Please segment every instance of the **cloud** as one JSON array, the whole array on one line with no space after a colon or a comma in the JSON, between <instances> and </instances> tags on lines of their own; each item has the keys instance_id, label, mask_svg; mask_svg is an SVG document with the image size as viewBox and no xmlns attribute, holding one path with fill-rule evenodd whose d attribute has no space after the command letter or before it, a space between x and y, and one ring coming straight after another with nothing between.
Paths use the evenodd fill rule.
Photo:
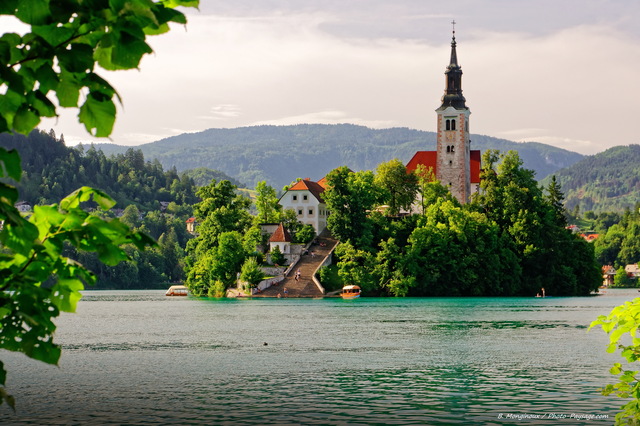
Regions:
<instances>
[{"instance_id":1,"label":"cloud","mask_svg":"<svg viewBox=\"0 0 640 426\"><path fill-rule=\"evenodd\" d=\"M307 124L340 124L344 123L355 124L373 128L386 128L395 126L397 123L390 121L382 121L368 120L356 117L349 116L345 111L321 111L298 115L279 118L271 120L259 121L251 125L284 125Z\"/></svg>"}]
</instances>

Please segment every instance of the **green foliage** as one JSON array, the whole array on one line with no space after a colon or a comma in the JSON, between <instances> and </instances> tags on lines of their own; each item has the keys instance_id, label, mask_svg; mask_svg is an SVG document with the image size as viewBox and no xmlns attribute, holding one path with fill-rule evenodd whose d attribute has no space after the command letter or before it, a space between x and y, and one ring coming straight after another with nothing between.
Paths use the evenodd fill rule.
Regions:
<instances>
[{"instance_id":1,"label":"green foliage","mask_svg":"<svg viewBox=\"0 0 640 426\"><path fill-rule=\"evenodd\" d=\"M171 8L182 5L197 7L198 0L80 2L76 0L69 0L64 2L7 0L0 7L0 14L13 16L29 26L31 31L23 35L8 32L0 36L0 133L13 132L28 134L37 126L42 117L57 117L57 108L79 108L78 118L90 134L104 138L111 133L116 114L113 98L118 96L114 88L93 71L96 64L107 70L136 68L142 56L152 51L146 42L146 35L159 34L169 30L169 22L186 23L185 15ZM0 236L3 249L0 259L0 348L21 352L32 358L57 365L61 350L53 341L55 326L52 320L62 311L73 312L85 283L95 283L95 276L81 265L62 254L66 244L78 250L95 252L101 262L111 266L130 258L123 247L128 244L140 249L155 243L145 234L134 232L117 219L106 220L82 210L81 205L91 203L107 210L116 202L100 190L84 186L63 199L60 204L35 206L33 214L28 221L22 217L14 206L19 197L17 188L0 181L0 220L4 221ZM21 179L20 157L16 151L0 149L0 178L9 178L17 182ZM7 373L0 362L0 404L5 402L13 408L15 402L4 388ZM52 190L60 190L53 183Z\"/></svg>"},{"instance_id":2,"label":"green foliage","mask_svg":"<svg viewBox=\"0 0 640 426\"><path fill-rule=\"evenodd\" d=\"M255 203L258 213L255 219L260 223L275 223L279 221L281 207L278 203L278 198L274 188L266 184L266 181L259 181L256 186L256 196Z\"/></svg>"},{"instance_id":3,"label":"green foliage","mask_svg":"<svg viewBox=\"0 0 640 426\"><path fill-rule=\"evenodd\" d=\"M328 188L323 195L327 208L331 213L327 220L327 226L333 235L343 242L349 241L355 246L361 248L367 248L371 247L373 236L372 225L366 213L380 202L381 191L374 181L374 174L368 171L354 172L343 166L334 170L327 175Z\"/></svg>"},{"instance_id":4,"label":"green foliage","mask_svg":"<svg viewBox=\"0 0 640 426\"><path fill-rule=\"evenodd\" d=\"M606 225L610 225L606 231L602 231L594 243L596 256L601 265L609 264L618 267L623 267L628 264L637 263L640 259L640 215L635 208L633 212L628 211L622 216L611 214L601 213L596 220L602 230ZM618 223L612 223L617 219Z\"/></svg>"},{"instance_id":5,"label":"green foliage","mask_svg":"<svg viewBox=\"0 0 640 426\"><path fill-rule=\"evenodd\" d=\"M301 227L294 235L295 242L299 243L306 244L312 241L316 237L316 233L313 225L307 224Z\"/></svg>"},{"instance_id":6,"label":"green foliage","mask_svg":"<svg viewBox=\"0 0 640 426\"><path fill-rule=\"evenodd\" d=\"M31 204L47 204L59 201L64 195L83 185L94 187L107 192L123 208L132 204L144 211L161 209L159 201L173 203L173 209L183 210L179 213L184 216L185 206L197 202L195 185L191 179L171 169L165 172L159 162L147 162L141 151L132 149L116 156L108 157L92 146L86 152L83 147L65 147L63 138L57 139L54 132L33 131L28 136L0 134L0 146L10 149L15 149L20 153L24 166L23 175L19 183L12 182L20 192L20 199Z\"/></svg>"},{"instance_id":7,"label":"green foliage","mask_svg":"<svg viewBox=\"0 0 640 426\"><path fill-rule=\"evenodd\" d=\"M118 97L115 89L94 71L97 65L107 70L128 69L137 68L142 56L153 51L146 41L146 36L169 31L169 22L186 23L185 15L171 8L175 6L197 6L198 1L163 1L141 0L133 2L81 2L77 0L68 1L62 6L43 0L39 1L5 2L0 10L0 14L12 15L31 27L31 31L22 36L15 33L5 33L0 38L0 80L4 89L0 98L0 132L16 132L27 134L38 125L41 117L55 117L57 113L56 103L63 108L79 108L78 119L93 136L106 137L111 133L116 115L114 97Z\"/></svg>"},{"instance_id":8,"label":"green foliage","mask_svg":"<svg viewBox=\"0 0 640 426\"><path fill-rule=\"evenodd\" d=\"M286 259L284 255L281 251L279 247L279 246L276 245L271 251L271 263L274 265L286 265Z\"/></svg>"},{"instance_id":9,"label":"green foliage","mask_svg":"<svg viewBox=\"0 0 640 426\"><path fill-rule=\"evenodd\" d=\"M375 258L373 254L364 250L358 249L347 241L337 246L334 253L340 260L338 264L338 274L343 283L356 285L360 286L363 292L370 293L375 290L375 278L372 272Z\"/></svg>"},{"instance_id":10,"label":"green foliage","mask_svg":"<svg viewBox=\"0 0 640 426\"><path fill-rule=\"evenodd\" d=\"M317 274L320 282L327 291L333 291L341 289L344 285L338 273L338 269L336 265L327 265L329 266L324 266L319 269Z\"/></svg>"},{"instance_id":11,"label":"green foliage","mask_svg":"<svg viewBox=\"0 0 640 426\"><path fill-rule=\"evenodd\" d=\"M418 191L418 179L415 173L408 173L404 164L399 159L394 159L385 163L381 163L376 169L375 184L382 190L381 201L389 205L388 214L392 215L396 215L402 210L409 211Z\"/></svg>"},{"instance_id":12,"label":"green foliage","mask_svg":"<svg viewBox=\"0 0 640 426\"><path fill-rule=\"evenodd\" d=\"M628 276L627 272L626 272L624 267L617 268L616 274L614 278L614 287L633 287L637 285L637 281Z\"/></svg>"},{"instance_id":13,"label":"green foliage","mask_svg":"<svg viewBox=\"0 0 640 426\"><path fill-rule=\"evenodd\" d=\"M225 296L226 292L226 286L223 281L217 280L208 288L207 293L207 297L216 298L221 298Z\"/></svg>"},{"instance_id":14,"label":"green foliage","mask_svg":"<svg viewBox=\"0 0 640 426\"><path fill-rule=\"evenodd\" d=\"M614 363L609 373L618 377L618 383L610 384L601 390L603 395L615 395L628 401L621 407L621 412L616 415L615 425L632 424L640 423L640 382L637 371L633 369L640 358L640 339L637 335L640 315L640 297L632 301L628 301L612 310L608 316L602 315L592 322L589 329L599 325L610 337L607 352L613 353L617 350L628 366L624 366L620 363ZM626 336L626 344L621 341Z\"/></svg>"},{"instance_id":15,"label":"green foliage","mask_svg":"<svg viewBox=\"0 0 640 426\"><path fill-rule=\"evenodd\" d=\"M549 188L549 193L546 197L534 179L534 173L522 167L522 162L517 153L512 151L503 155L491 150L484 153L483 162L481 192L474 200L471 207L498 225L500 232L507 237L522 270L522 285L518 294L536 294L543 286L548 294L559 295L585 295L597 288L601 280L598 264L594 260L593 247L564 228L564 211L559 203L563 196L558 186L552 182Z\"/></svg>"},{"instance_id":16,"label":"green foliage","mask_svg":"<svg viewBox=\"0 0 640 426\"><path fill-rule=\"evenodd\" d=\"M242 266L240 278L245 281L253 285L257 284L264 279L265 276L260 267L255 257L249 257Z\"/></svg>"},{"instance_id":17,"label":"green foliage","mask_svg":"<svg viewBox=\"0 0 640 426\"><path fill-rule=\"evenodd\" d=\"M85 284L94 284L96 276L80 264L62 254L66 243L78 249L95 252L100 261L108 265L114 265L130 258L122 247L129 244L139 249L155 244L148 236L131 230L117 219L103 220L84 211L80 206L91 200L104 209L110 209L115 202L101 191L86 187L81 188L62 200L59 205L37 206L27 222L12 205L18 198L18 191L6 184L0 184L0 219L5 220L0 236L0 242L4 249L0 256L0 348L24 353L29 357L51 364L57 364L60 354L60 347L53 342L55 327L53 320L61 311L74 312ZM0 368L0 386L4 385L5 371ZM0 152L0 157L4 162L13 157ZM12 404L11 400L3 389L4 401Z\"/></svg>"}]
</instances>

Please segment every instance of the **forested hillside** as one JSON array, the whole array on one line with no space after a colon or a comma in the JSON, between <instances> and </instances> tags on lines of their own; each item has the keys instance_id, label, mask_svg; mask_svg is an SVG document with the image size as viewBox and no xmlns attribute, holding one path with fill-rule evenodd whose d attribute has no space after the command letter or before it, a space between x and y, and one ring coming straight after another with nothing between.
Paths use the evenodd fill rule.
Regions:
<instances>
[{"instance_id":1,"label":"forested hillside","mask_svg":"<svg viewBox=\"0 0 640 426\"><path fill-rule=\"evenodd\" d=\"M633 208L640 199L640 145L630 145L628 146L617 146L595 155L586 157L574 165L558 171L555 174L565 194L565 205L568 210L574 210L578 204L581 212L592 211L599 213L605 211L622 211L627 208Z\"/></svg>"},{"instance_id":2,"label":"forested hillside","mask_svg":"<svg viewBox=\"0 0 640 426\"><path fill-rule=\"evenodd\" d=\"M23 169L23 177L17 185L21 195L21 200L33 204L43 204L56 203L62 198L81 186L90 186L104 191L116 200L118 209L133 204L145 210L157 210L160 202L174 202L179 205L191 205L197 201L195 179L202 185L209 183L211 178L222 179L227 178L223 173L204 169L179 174L174 167L165 171L159 161L147 161L140 150L130 148L125 151L108 157L100 150L80 146L76 148L65 146L63 138L57 139L53 132L34 131L27 136L0 134L0 146L10 149L15 148L20 153Z\"/></svg>"},{"instance_id":3,"label":"forested hillside","mask_svg":"<svg viewBox=\"0 0 640 426\"><path fill-rule=\"evenodd\" d=\"M311 124L288 126L259 126L230 129L210 129L202 132L185 134L138 146L148 159L158 159L165 168L174 167L179 171L201 167L220 170L251 187L261 179L278 189L298 178L309 177L319 179L335 168L345 165L353 170L373 170L379 164L398 157L405 165L418 150L435 150L436 133L402 128L395 128L378 130L350 124L331 125ZM472 135L472 149L497 149L502 151L517 150L526 167L535 171L538 179L580 160L583 155L538 143L520 143L479 135ZM108 144L95 145L107 154L125 152L127 147Z\"/></svg>"}]
</instances>

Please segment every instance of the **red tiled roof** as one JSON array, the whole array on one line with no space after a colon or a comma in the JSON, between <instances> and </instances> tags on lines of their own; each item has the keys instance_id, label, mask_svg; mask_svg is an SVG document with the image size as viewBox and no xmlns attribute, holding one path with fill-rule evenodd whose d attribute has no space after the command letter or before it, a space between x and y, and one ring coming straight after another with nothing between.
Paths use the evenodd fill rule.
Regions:
<instances>
[{"instance_id":1,"label":"red tiled roof","mask_svg":"<svg viewBox=\"0 0 640 426\"><path fill-rule=\"evenodd\" d=\"M481 164L481 150L470 150L470 180L471 184L479 184L481 180L480 178Z\"/></svg>"},{"instance_id":2,"label":"red tiled roof","mask_svg":"<svg viewBox=\"0 0 640 426\"><path fill-rule=\"evenodd\" d=\"M323 187L325 190L327 187L327 181L326 177L324 177L317 182L321 187Z\"/></svg>"},{"instance_id":3,"label":"red tiled roof","mask_svg":"<svg viewBox=\"0 0 640 426\"><path fill-rule=\"evenodd\" d=\"M427 169L431 168L436 176L437 174L437 151L418 151L408 163L406 167L408 172L411 172L415 170L419 164L426 165ZM470 150L470 180L471 184L476 184L480 183L481 157L481 150Z\"/></svg>"},{"instance_id":4,"label":"red tiled roof","mask_svg":"<svg viewBox=\"0 0 640 426\"><path fill-rule=\"evenodd\" d=\"M276 230L272 235L269 240L269 242L292 242L292 238L288 232L284 227L282 223L281 222Z\"/></svg>"},{"instance_id":5,"label":"red tiled roof","mask_svg":"<svg viewBox=\"0 0 640 426\"><path fill-rule=\"evenodd\" d=\"M419 164L423 164L428 169L432 169L435 176L437 173L437 151L418 151L409 162L406 167L408 172L412 172L416 170Z\"/></svg>"},{"instance_id":6,"label":"red tiled roof","mask_svg":"<svg viewBox=\"0 0 640 426\"><path fill-rule=\"evenodd\" d=\"M307 190L313 194L321 203L325 203L322 198L322 193L324 192L325 188L317 182L309 180L300 180L288 190L290 191L303 190Z\"/></svg>"},{"instance_id":7,"label":"red tiled roof","mask_svg":"<svg viewBox=\"0 0 640 426\"><path fill-rule=\"evenodd\" d=\"M185 223L192 223L196 222L196 218L195 217L191 217L185 221L187 222Z\"/></svg>"}]
</instances>

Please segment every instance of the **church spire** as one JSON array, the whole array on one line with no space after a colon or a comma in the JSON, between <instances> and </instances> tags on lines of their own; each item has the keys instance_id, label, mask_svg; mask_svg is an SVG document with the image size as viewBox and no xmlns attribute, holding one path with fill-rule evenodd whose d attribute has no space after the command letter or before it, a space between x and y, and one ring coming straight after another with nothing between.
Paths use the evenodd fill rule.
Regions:
<instances>
[{"instance_id":1,"label":"church spire","mask_svg":"<svg viewBox=\"0 0 640 426\"><path fill-rule=\"evenodd\" d=\"M446 78L445 94L443 95L441 108L445 108L451 106L457 109L466 109L466 100L462 94L462 73L461 68L458 63L456 47L457 45L455 38L455 21L452 21L453 28L453 32L451 44L451 52L450 63L445 72Z\"/></svg>"}]
</instances>

